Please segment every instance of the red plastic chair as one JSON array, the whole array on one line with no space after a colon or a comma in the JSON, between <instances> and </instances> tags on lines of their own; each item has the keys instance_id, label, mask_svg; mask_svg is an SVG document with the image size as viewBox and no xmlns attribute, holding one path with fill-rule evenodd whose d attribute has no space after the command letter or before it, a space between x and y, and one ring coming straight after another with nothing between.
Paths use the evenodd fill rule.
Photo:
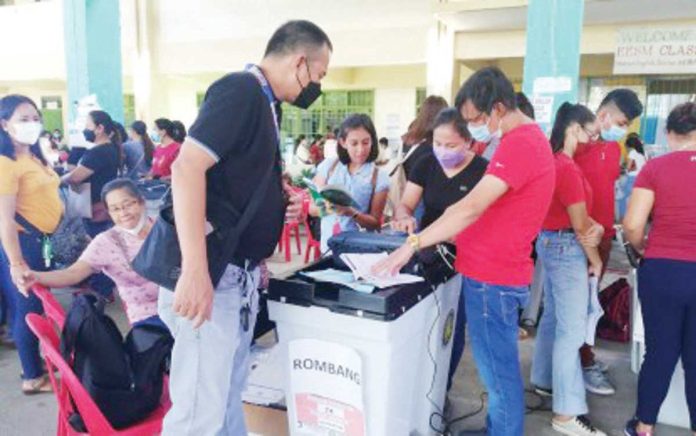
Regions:
<instances>
[{"instance_id":1,"label":"red plastic chair","mask_svg":"<svg viewBox=\"0 0 696 436\"><path fill-rule=\"evenodd\" d=\"M59 351L59 339L54 328L49 320L39 315L30 313L26 317L27 324L34 334L38 337L59 408L58 417L58 436L79 435L111 435L144 436L161 434L162 421L171 404L168 398L164 398L159 407L146 419L130 427L118 430L112 427L84 388L68 364L62 357ZM76 411L80 413L88 432L82 433L75 431L69 423L68 418ZM55 377L54 368L60 372L60 378Z\"/></svg>"},{"instance_id":2,"label":"red plastic chair","mask_svg":"<svg viewBox=\"0 0 696 436\"><path fill-rule=\"evenodd\" d=\"M286 262L291 262L291 240L294 234L298 255L302 255L302 251L300 235L300 227L298 221L286 221L284 225L279 247L280 252L285 252L285 258Z\"/></svg>"},{"instance_id":3,"label":"red plastic chair","mask_svg":"<svg viewBox=\"0 0 696 436\"><path fill-rule=\"evenodd\" d=\"M321 255L321 248L320 241L314 239L307 218L305 218L304 223L307 235L307 244L305 258L304 262L308 264L312 251L314 251L314 259L315 261L319 259Z\"/></svg>"},{"instance_id":4,"label":"red plastic chair","mask_svg":"<svg viewBox=\"0 0 696 436\"><path fill-rule=\"evenodd\" d=\"M33 285L32 291L42 303L43 308L46 315L49 319L55 323L59 330L62 330L66 318L66 314L61 304L58 302L49 289L41 285Z\"/></svg>"}]
</instances>

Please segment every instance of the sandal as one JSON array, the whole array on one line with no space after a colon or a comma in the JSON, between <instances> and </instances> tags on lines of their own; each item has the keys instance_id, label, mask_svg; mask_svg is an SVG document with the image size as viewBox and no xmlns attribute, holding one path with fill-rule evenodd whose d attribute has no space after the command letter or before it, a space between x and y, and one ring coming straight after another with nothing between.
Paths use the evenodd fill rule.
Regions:
<instances>
[{"instance_id":1,"label":"sandal","mask_svg":"<svg viewBox=\"0 0 696 436\"><path fill-rule=\"evenodd\" d=\"M38 378L30 380L25 380L22 385L22 390L23 394L28 395L32 395L44 393L49 393L53 391L48 375L44 375Z\"/></svg>"}]
</instances>

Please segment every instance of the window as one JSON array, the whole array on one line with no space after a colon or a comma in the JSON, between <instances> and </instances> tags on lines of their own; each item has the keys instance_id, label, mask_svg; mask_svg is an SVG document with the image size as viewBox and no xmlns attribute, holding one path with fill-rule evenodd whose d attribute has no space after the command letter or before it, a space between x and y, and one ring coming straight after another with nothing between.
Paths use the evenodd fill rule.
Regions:
<instances>
[{"instance_id":1,"label":"window","mask_svg":"<svg viewBox=\"0 0 696 436\"><path fill-rule=\"evenodd\" d=\"M124 126L130 126L135 120L135 100L133 94L125 94L123 97L124 122Z\"/></svg>"},{"instance_id":2,"label":"window","mask_svg":"<svg viewBox=\"0 0 696 436\"><path fill-rule=\"evenodd\" d=\"M353 91L326 91L308 110L302 110L288 104L282 104L282 121L281 134L284 139L295 138L301 134L309 136L326 134L329 129L333 130L339 127L344 118L348 115L354 113L365 113L372 117L374 110L374 90L355 90Z\"/></svg>"},{"instance_id":3,"label":"window","mask_svg":"<svg viewBox=\"0 0 696 436\"><path fill-rule=\"evenodd\" d=\"M63 122L62 99L60 96L46 96L41 98L41 107L44 129L48 131L52 131L56 129L64 130Z\"/></svg>"},{"instance_id":4,"label":"window","mask_svg":"<svg viewBox=\"0 0 696 436\"><path fill-rule=\"evenodd\" d=\"M425 100L427 95L426 94L426 88L416 88L416 113L417 115L419 111L421 106Z\"/></svg>"}]
</instances>

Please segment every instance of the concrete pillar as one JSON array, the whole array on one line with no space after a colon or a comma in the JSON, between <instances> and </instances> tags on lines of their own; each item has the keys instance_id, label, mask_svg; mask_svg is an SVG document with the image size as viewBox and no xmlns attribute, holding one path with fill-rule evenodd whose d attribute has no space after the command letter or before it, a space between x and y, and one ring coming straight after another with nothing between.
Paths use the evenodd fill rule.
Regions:
<instances>
[{"instance_id":1,"label":"concrete pillar","mask_svg":"<svg viewBox=\"0 0 696 436\"><path fill-rule=\"evenodd\" d=\"M426 85L427 95L438 95L444 97L451 105L459 85L459 63L455 61L454 40L454 32L446 26L444 22L437 20L428 32L428 38L426 68Z\"/></svg>"},{"instance_id":2,"label":"concrete pillar","mask_svg":"<svg viewBox=\"0 0 696 436\"><path fill-rule=\"evenodd\" d=\"M97 96L99 105L117 121L124 121L121 49L121 34L119 1L109 0L64 0L65 53L67 74L69 121L74 122L76 115L76 102L87 95L93 94Z\"/></svg>"},{"instance_id":3,"label":"concrete pillar","mask_svg":"<svg viewBox=\"0 0 696 436\"><path fill-rule=\"evenodd\" d=\"M152 46L154 38L151 22L151 18L153 15L154 2L147 0L133 0L135 8L136 50L132 55L133 59L132 66L133 86L135 101L135 109L136 119L143 120L150 122L154 120L154 116L152 113L151 102L153 93L152 89L156 82L153 73L154 69L153 67Z\"/></svg>"},{"instance_id":4,"label":"concrete pillar","mask_svg":"<svg viewBox=\"0 0 696 436\"><path fill-rule=\"evenodd\" d=\"M582 31L584 0L530 0L528 6L526 51L524 66L523 90L535 106L537 121L548 134L558 107L565 101L578 102L578 91L580 56L580 40Z\"/></svg>"}]
</instances>

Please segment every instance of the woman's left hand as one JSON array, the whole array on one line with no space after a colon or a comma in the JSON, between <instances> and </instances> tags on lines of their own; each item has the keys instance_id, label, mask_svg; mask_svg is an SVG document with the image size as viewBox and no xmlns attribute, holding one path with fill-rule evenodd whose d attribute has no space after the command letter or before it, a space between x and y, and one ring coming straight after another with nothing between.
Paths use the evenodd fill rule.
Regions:
<instances>
[{"instance_id":1,"label":"woman's left hand","mask_svg":"<svg viewBox=\"0 0 696 436\"><path fill-rule=\"evenodd\" d=\"M23 296L28 297L29 293L28 290L30 286L30 281L26 277L28 272L30 271L27 265L23 263L19 264L13 265L10 268L10 272L12 280L18 290Z\"/></svg>"},{"instance_id":2,"label":"woman's left hand","mask_svg":"<svg viewBox=\"0 0 696 436\"><path fill-rule=\"evenodd\" d=\"M578 234L577 238L581 245L588 248L594 248L598 246L601 241L602 237L604 233L604 229L602 225L595 222L588 230L585 234Z\"/></svg>"},{"instance_id":3,"label":"woman's left hand","mask_svg":"<svg viewBox=\"0 0 696 436\"><path fill-rule=\"evenodd\" d=\"M414 254L414 249L408 244L404 244L398 249L390 254L388 258L378 263L372 267L372 273L379 276L389 275L393 276L399 273L402 268L410 261Z\"/></svg>"}]
</instances>

